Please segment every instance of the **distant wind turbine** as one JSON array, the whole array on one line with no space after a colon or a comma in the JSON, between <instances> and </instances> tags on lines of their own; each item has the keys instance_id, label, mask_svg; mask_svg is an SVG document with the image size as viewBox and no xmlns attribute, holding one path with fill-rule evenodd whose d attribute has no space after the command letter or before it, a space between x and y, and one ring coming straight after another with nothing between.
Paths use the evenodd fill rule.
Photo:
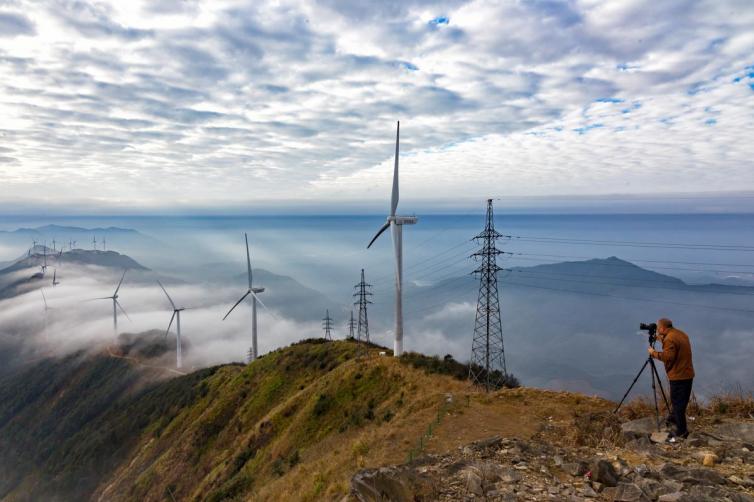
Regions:
<instances>
[{"instance_id":1,"label":"distant wind turbine","mask_svg":"<svg viewBox=\"0 0 754 502\"><path fill-rule=\"evenodd\" d=\"M52 285L54 287L59 284L60 284L60 282L56 280L56 269L54 269L54 271Z\"/></svg>"},{"instance_id":2,"label":"distant wind turbine","mask_svg":"<svg viewBox=\"0 0 754 502\"><path fill-rule=\"evenodd\" d=\"M49 343L48 324L48 311L53 310L53 308L48 306L45 295L44 294L43 289L40 288L40 292L43 298L44 306L44 313L43 317L44 323L44 330L45 338Z\"/></svg>"},{"instance_id":3,"label":"distant wind turbine","mask_svg":"<svg viewBox=\"0 0 754 502\"><path fill-rule=\"evenodd\" d=\"M46 243L43 246L43 260L44 258L43 264L40 266L43 276L46 272L47 266L46 253L46 248L47 250Z\"/></svg>"},{"instance_id":4,"label":"distant wind turbine","mask_svg":"<svg viewBox=\"0 0 754 502\"><path fill-rule=\"evenodd\" d=\"M102 240L102 250L105 251L106 249L106 237L103 237Z\"/></svg>"},{"instance_id":5,"label":"distant wind turbine","mask_svg":"<svg viewBox=\"0 0 754 502\"><path fill-rule=\"evenodd\" d=\"M247 296L252 295L252 344L250 358L252 361L258 358L257 331L257 300L265 309L269 310L258 297L257 294L265 291L265 288L257 288L253 287L252 278L252 270L250 262L250 257L247 234L245 234L247 261L248 287L247 291L231 308L223 318L224 321L230 314Z\"/></svg>"},{"instance_id":6,"label":"distant wind turbine","mask_svg":"<svg viewBox=\"0 0 754 502\"><path fill-rule=\"evenodd\" d=\"M96 236L93 236L93 240L92 241L93 245L93 249L96 250Z\"/></svg>"},{"instance_id":7,"label":"distant wind turbine","mask_svg":"<svg viewBox=\"0 0 754 502\"><path fill-rule=\"evenodd\" d=\"M182 367L182 354L181 333L180 312L187 309L184 307L177 307L160 281L156 280L168 299L173 309L173 313L170 320L168 327L165 333L166 338L174 319L176 320L176 327L177 331L176 342L176 368L179 369Z\"/></svg>"},{"instance_id":8,"label":"distant wind turbine","mask_svg":"<svg viewBox=\"0 0 754 502\"><path fill-rule=\"evenodd\" d=\"M127 269L125 269L121 278L112 296L106 297L96 298L95 300L111 299L113 303L113 325L114 333L117 334L117 309L118 307L130 322L130 319L126 312L117 300L118 296L118 292L121 286L125 276Z\"/></svg>"},{"instance_id":9,"label":"distant wind turbine","mask_svg":"<svg viewBox=\"0 0 754 502\"><path fill-rule=\"evenodd\" d=\"M384 231L390 226L393 241L396 263L396 271L395 324L394 357L400 357L403 352L403 324L402 301L402 226L417 223L417 218L413 216L397 216L396 212L399 199L399 139L400 125L398 121L397 126L394 170L390 212L386 222L378 231L367 246L368 249Z\"/></svg>"}]
</instances>

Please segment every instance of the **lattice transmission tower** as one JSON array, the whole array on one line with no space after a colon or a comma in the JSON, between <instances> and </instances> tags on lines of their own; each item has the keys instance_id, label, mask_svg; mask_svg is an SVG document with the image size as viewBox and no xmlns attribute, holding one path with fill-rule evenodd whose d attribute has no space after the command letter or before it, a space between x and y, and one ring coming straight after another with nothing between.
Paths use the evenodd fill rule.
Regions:
<instances>
[{"instance_id":1,"label":"lattice transmission tower","mask_svg":"<svg viewBox=\"0 0 754 502\"><path fill-rule=\"evenodd\" d=\"M506 366L498 291L497 272L503 269L496 264L496 257L505 253L496 247L496 240L505 237L494 229L493 199L488 199L485 226L484 230L473 239L482 243L482 247L471 256L475 259L481 261L480 266L473 272L480 277L480 282L469 373L469 378L476 384L484 387L488 391L500 388L506 383L508 376Z\"/></svg>"},{"instance_id":2,"label":"lattice transmission tower","mask_svg":"<svg viewBox=\"0 0 754 502\"><path fill-rule=\"evenodd\" d=\"M329 310L326 310L326 316L322 320L322 327L325 333L325 339L331 341L332 341L332 319L329 315Z\"/></svg>"},{"instance_id":3,"label":"lattice transmission tower","mask_svg":"<svg viewBox=\"0 0 754 502\"><path fill-rule=\"evenodd\" d=\"M353 304L358 306L357 340L358 342L369 342L369 332L367 310L367 304L373 303L368 299L373 295L368 289L372 286L365 282L365 278L364 269L361 269L361 281L355 286L356 292L353 296L359 299Z\"/></svg>"},{"instance_id":4,"label":"lattice transmission tower","mask_svg":"<svg viewBox=\"0 0 754 502\"><path fill-rule=\"evenodd\" d=\"M349 332L348 338L350 339L354 339L355 337L356 328L357 326L356 321L354 318L353 310L351 310L350 315L350 319L347 323L347 325Z\"/></svg>"}]
</instances>

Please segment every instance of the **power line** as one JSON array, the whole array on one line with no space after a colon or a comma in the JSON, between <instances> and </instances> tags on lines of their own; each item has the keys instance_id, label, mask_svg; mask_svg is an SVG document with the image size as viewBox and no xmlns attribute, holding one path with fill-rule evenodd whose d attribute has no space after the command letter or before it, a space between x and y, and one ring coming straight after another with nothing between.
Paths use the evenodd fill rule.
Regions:
<instances>
[{"instance_id":1,"label":"power line","mask_svg":"<svg viewBox=\"0 0 754 502\"><path fill-rule=\"evenodd\" d=\"M618 241L587 239L574 239L555 237L529 236L509 235L511 239L534 242L581 245L581 244L598 245L602 246L605 245L621 247L635 247L652 248L675 249L700 250L739 251L754 252L754 246L717 244L705 244L673 243L642 241Z\"/></svg>"}]
</instances>

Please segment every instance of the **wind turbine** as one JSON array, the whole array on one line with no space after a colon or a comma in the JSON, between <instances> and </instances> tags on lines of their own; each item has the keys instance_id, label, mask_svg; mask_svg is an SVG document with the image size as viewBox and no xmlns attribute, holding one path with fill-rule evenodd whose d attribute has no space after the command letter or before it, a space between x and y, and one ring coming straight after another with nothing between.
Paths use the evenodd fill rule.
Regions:
<instances>
[{"instance_id":1,"label":"wind turbine","mask_svg":"<svg viewBox=\"0 0 754 502\"><path fill-rule=\"evenodd\" d=\"M96 250L96 236L97 235L93 236L93 240L92 241L93 245L93 249Z\"/></svg>"},{"instance_id":2,"label":"wind turbine","mask_svg":"<svg viewBox=\"0 0 754 502\"><path fill-rule=\"evenodd\" d=\"M44 328L45 338L47 342L49 342L48 325L48 311L53 310L53 308L48 306L45 295L44 294L43 289L39 288L42 295L44 304L44 317L43 315L44 323Z\"/></svg>"},{"instance_id":3,"label":"wind turbine","mask_svg":"<svg viewBox=\"0 0 754 502\"><path fill-rule=\"evenodd\" d=\"M115 333L117 334L117 308L120 308L123 313L130 322L130 319L128 315L120 304L117 300L118 296L118 292L121 286L125 276L127 269L125 269L121 278L112 296L107 297L95 298L98 300L111 299L113 302L113 328Z\"/></svg>"},{"instance_id":4,"label":"wind turbine","mask_svg":"<svg viewBox=\"0 0 754 502\"><path fill-rule=\"evenodd\" d=\"M182 367L182 356L181 333L180 312L187 309L184 307L177 307L160 281L156 280L168 299L173 309L173 315L172 315L167 329L165 335L167 337L170 328L174 319L176 320L177 331L176 344L176 368L179 369Z\"/></svg>"},{"instance_id":5,"label":"wind turbine","mask_svg":"<svg viewBox=\"0 0 754 502\"><path fill-rule=\"evenodd\" d=\"M43 257L44 261L42 265L40 265L40 266L43 276L46 272L47 265L46 254L46 242L43 246Z\"/></svg>"},{"instance_id":6,"label":"wind turbine","mask_svg":"<svg viewBox=\"0 0 754 502\"><path fill-rule=\"evenodd\" d=\"M102 248L104 252L106 249L106 237L103 237L102 240Z\"/></svg>"},{"instance_id":7,"label":"wind turbine","mask_svg":"<svg viewBox=\"0 0 754 502\"><path fill-rule=\"evenodd\" d=\"M60 284L60 282L56 280L56 269L54 269L54 271L52 285L54 287L59 284Z\"/></svg>"},{"instance_id":8,"label":"wind turbine","mask_svg":"<svg viewBox=\"0 0 754 502\"><path fill-rule=\"evenodd\" d=\"M250 358L253 362L258 356L257 333L257 300L265 309L269 310L258 297L257 294L265 291L265 288L255 288L252 284L252 270L250 262L250 257L247 234L245 234L247 261L248 287L247 291L231 308L223 318L224 321L230 314L247 296L252 295L252 344Z\"/></svg>"},{"instance_id":9,"label":"wind turbine","mask_svg":"<svg viewBox=\"0 0 754 502\"><path fill-rule=\"evenodd\" d=\"M402 226L418 223L416 216L397 216L396 212L399 199L399 139L400 125L398 121L396 135L395 158L390 213L385 224L380 228L366 248L371 246L381 234L390 226L394 248L396 263L396 271L395 324L394 357L400 357L403 352L403 324L402 301Z\"/></svg>"}]
</instances>

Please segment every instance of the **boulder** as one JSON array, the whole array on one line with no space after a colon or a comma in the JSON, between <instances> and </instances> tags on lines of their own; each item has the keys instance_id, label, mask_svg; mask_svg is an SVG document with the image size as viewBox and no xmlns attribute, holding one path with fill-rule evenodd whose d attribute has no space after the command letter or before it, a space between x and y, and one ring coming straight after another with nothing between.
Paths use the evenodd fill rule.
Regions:
<instances>
[{"instance_id":1,"label":"boulder","mask_svg":"<svg viewBox=\"0 0 754 502\"><path fill-rule=\"evenodd\" d=\"M686 485L719 485L726 484L726 479L714 470L705 468L686 469L671 463L665 463L660 472L664 477L679 481Z\"/></svg>"},{"instance_id":2,"label":"boulder","mask_svg":"<svg viewBox=\"0 0 754 502\"><path fill-rule=\"evenodd\" d=\"M634 420L621 424L621 429L624 434L628 436L631 433L648 435L657 431L657 424L654 417L644 417L639 419Z\"/></svg>"},{"instance_id":3,"label":"boulder","mask_svg":"<svg viewBox=\"0 0 754 502\"><path fill-rule=\"evenodd\" d=\"M681 502L683 498L685 493L678 491L675 492L661 495L657 500L660 502Z\"/></svg>"},{"instance_id":4,"label":"boulder","mask_svg":"<svg viewBox=\"0 0 754 502\"><path fill-rule=\"evenodd\" d=\"M640 487L633 483L625 483L621 482L617 486L616 490L613 496L613 501L618 502L650 502L650 499L645 494Z\"/></svg>"},{"instance_id":5,"label":"boulder","mask_svg":"<svg viewBox=\"0 0 754 502\"><path fill-rule=\"evenodd\" d=\"M577 477L582 476L588 472L589 468L588 464L582 461L576 462L566 463L562 465L563 470L572 476Z\"/></svg>"},{"instance_id":6,"label":"boulder","mask_svg":"<svg viewBox=\"0 0 754 502\"><path fill-rule=\"evenodd\" d=\"M724 439L741 441L744 442L754 442L754 423L734 423L724 423L719 425L714 428L713 432L717 435Z\"/></svg>"},{"instance_id":7,"label":"boulder","mask_svg":"<svg viewBox=\"0 0 754 502\"><path fill-rule=\"evenodd\" d=\"M651 442L655 443L659 443L661 444L666 442L669 436L669 433L665 431L656 432L658 431L651 433L650 438Z\"/></svg>"},{"instance_id":8,"label":"boulder","mask_svg":"<svg viewBox=\"0 0 754 502\"><path fill-rule=\"evenodd\" d=\"M618 483L618 476L612 464L604 459L595 459L590 464L591 478L592 480L603 484L609 487L615 487Z\"/></svg>"},{"instance_id":9,"label":"boulder","mask_svg":"<svg viewBox=\"0 0 754 502\"><path fill-rule=\"evenodd\" d=\"M423 498L430 499L436 495L431 480L420 477L411 468L393 467L384 467L377 469L369 469L358 472L351 480L351 494L358 500L362 502L374 502L386 500L397 501L408 501L419 500Z\"/></svg>"}]
</instances>

